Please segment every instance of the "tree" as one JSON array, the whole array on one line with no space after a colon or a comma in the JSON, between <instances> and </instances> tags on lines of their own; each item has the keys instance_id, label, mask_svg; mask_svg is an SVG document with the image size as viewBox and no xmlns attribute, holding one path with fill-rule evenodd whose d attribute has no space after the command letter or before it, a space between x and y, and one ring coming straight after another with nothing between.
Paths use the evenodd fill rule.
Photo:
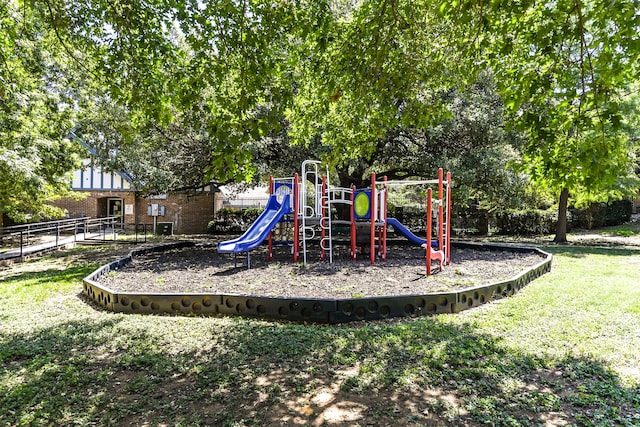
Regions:
<instances>
[{"instance_id":1,"label":"tree","mask_svg":"<svg viewBox=\"0 0 640 427\"><path fill-rule=\"evenodd\" d=\"M335 166L357 163L359 159L367 159L378 149L390 130L413 128L423 129L441 119L445 114L440 93L460 85L470 75L466 71L468 62L459 58L455 49L451 49L449 41L457 36L460 30L454 23L440 19L433 1L405 1L374 0L359 3L358 7L344 9L327 24L327 30L314 33L298 53L294 76L297 85L294 103L286 113L291 126L291 139L296 144L308 144L320 140L330 148L330 159Z\"/></svg>"},{"instance_id":2,"label":"tree","mask_svg":"<svg viewBox=\"0 0 640 427\"><path fill-rule=\"evenodd\" d=\"M631 77L637 74L639 16L633 1L616 2L615 9L594 1L570 0L547 2L528 1L479 3L475 2L406 2L381 0L365 2L334 23L334 37L318 40L319 49L309 53L301 62L299 75L312 76L301 80L299 95L289 115L294 141L307 143L319 135L322 141L333 148L331 154L335 164L350 163L350 178L361 174L376 150L387 145L385 139L394 131L407 140L407 129L424 129L441 119L443 111L438 92L456 86L463 87L482 70L492 69L498 77L498 86L515 128L524 133L526 143L523 148L525 170L541 185L553 189L559 197L557 241L566 241L566 207L570 193L608 194L608 190L629 181L630 138L621 125L622 95Z\"/></svg>"},{"instance_id":3,"label":"tree","mask_svg":"<svg viewBox=\"0 0 640 427\"><path fill-rule=\"evenodd\" d=\"M17 221L33 218L48 218L62 213L47 203L68 194L70 181L69 172L79 164L78 150L64 137L74 117L73 100L78 98L80 88L74 82L77 75L72 64L57 51L55 33L40 29L39 18L27 8L21 9L13 0L0 5L0 99L0 212Z\"/></svg>"},{"instance_id":4,"label":"tree","mask_svg":"<svg viewBox=\"0 0 640 427\"><path fill-rule=\"evenodd\" d=\"M370 154L334 166L331 170L332 185L364 187L369 185L371 172L376 172L379 178L386 175L388 179L435 178L438 167L452 171L455 180L454 207L458 210L476 209L487 225L490 212L497 209L518 208L540 201L526 193L529 182L524 174L507 165L511 162L516 163L521 159L517 151L521 143L520 135L506 130L501 97L497 94L495 79L489 71L478 75L477 81L462 91L453 89L439 94L441 106L447 116L428 128L402 127L387 130L384 137L378 139ZM303 159L312 158L331 161L333 147L318 136L308 145L295 144L290 148L286 128L282 132L258 143L253 153L254 161L260 165L259 170L282 176L289 176L298 171Z\"/></svg>"},{"instance_id":5,"label":"tree","mask_svg":"<svg viewBox=\"0 0 640 427\"><path fill-rule=\"evenodd\" d=\"M628 135L622 125L623 94L631 80L638 75L640 17L636 1L617 1L612 5L594 1L561 0L550 2L521 1L517 2L492 2L485 5L468 2L444 3L441 9L446 16L472 23L477 35L473 46L486 54L486 62L499 76L500 92L516 126L525 133L524 164L534 180L554 190L560 197L555 242L566 242L566 208L571 192L585 191L593 195L606 192L630 174L630 147Z\"/></svg>"},{"instance_id":6,"label":"tree","mask_svg":"<svg viewBox=\"0 0 640 427\"><path fill-rule=\"evenodd\" d=\"M269 122L272 117L258 114L264 105L283 110L291 101L293 94L289 68L292 46L310 32L322 28L327 2L217 1L206 3L196 0L154 0L146 2L130 2L99 0L76 2L48 0L47 22L68 45L81 46L97 61L95 71L107 89L107 105L116 105L126 115L115 128L104 118L86 117L83 128L85 133L99 139L108 135L113 138L98 141L104 151L118 152L123 162L128 157L129 167L138 169L135 176L144 177L144 189L155 191L187 185L202 179L219 182L252 178L253 170L247 145L272 131L278 122ZM180 171L178 162L182 157L189 166L199 166L202 177L188 177ZM189 148L202 155L193 165L186 154ZM119 137L113 131L117 129L127 133Z\"/></svg>"},{"instance_id":7,"label":"tree","mask_svg":"<svg viewBox=\"0 0 640 427\"><path fill-rule=\"evenodd\" d=\"M73 1L53 0L24 4L11 1L4 9L0 59L10 66L3 70L3 98L10 94L43 94L38 113L30 117L19 98L9 99L5 110L22 116L13 129L23 136L27 129L37 129L38 136L61 145L36 119L54 110L56 123L71 127L70 118L77 114L84 135L93 135L99 149L110 156L110 164L120 164L134 171L146 192L192 185L201 182L251 178L256 171L250 152L288 126L290 139L299 145L320 144L325 156L348 177L362 176L379 151L400 162L399 154L436 142L438 124L452 118L445 95L465 91L481 71L492 70L511 120L526 137L524 152L528 173L560 194L561 219L569 194L587 190L595 194L610 188L628 169L629 140L621 121L622 90L637 72L639 16L632 0L618 1L612 9L593 1L575 0L510 2L371 0L356 3L336 0L271 2L264 0L212 1L153 0L136 2L105 0ZM88 114L105 106L118 118ZM566 239L560 219L557 240ZM81 91L68 76L87 85ZM65 162L55 175L70 165ZM3 147L16 151L7 141Z\"/></svg>"},{"instance_id":8,"label":"tree","mask_svg":"<svg viewBox=\"0 0 640 427\"><path fill-rule=\"evenodd\" d=\"M137 192L143 194L152 194L183 190L195 190L209 184L219 184L234 180L236 169L227 176L224 169L214 174L208 173L215 151L207 131L200 126L211 118L195 116L195 109L174 112L172 122L162 125L151 119L139 121L134 125L126 109L104 98L94 113L85 115L81 121L81 125L74 129L74 135L83 140L95 153L95 160L106 170L125 172L131 180Z\"/></svg>"}]
</instances>

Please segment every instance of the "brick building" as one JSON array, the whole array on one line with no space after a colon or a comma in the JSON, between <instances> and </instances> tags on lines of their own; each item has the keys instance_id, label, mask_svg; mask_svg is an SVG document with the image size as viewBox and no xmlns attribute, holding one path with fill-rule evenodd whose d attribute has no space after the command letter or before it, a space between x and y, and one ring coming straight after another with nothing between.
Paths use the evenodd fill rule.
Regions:
<instances>
[{"instance_id":1,"label":"brick building","mask_svg":"<svg viewBox=\"0 0 640 427\"><path fill-rule=\"evenodd\" d=\"M130 226L137 224L161 224L164 230L169 223L174 234L189 234L206 233L208 224L214 217L214 212L222 206L221 193L211 186L206 186L197 191L164 194L144 197L136 193L132 180L126 173L106 172L88 159L83 162L83 168L75 171L71 183L72 189L78 193L79 199L64 199L57 201L56 205L66 210L70 218L84 217L97 218L111 216L120 217L123 224Z\"/></svg>"}]
</instances>

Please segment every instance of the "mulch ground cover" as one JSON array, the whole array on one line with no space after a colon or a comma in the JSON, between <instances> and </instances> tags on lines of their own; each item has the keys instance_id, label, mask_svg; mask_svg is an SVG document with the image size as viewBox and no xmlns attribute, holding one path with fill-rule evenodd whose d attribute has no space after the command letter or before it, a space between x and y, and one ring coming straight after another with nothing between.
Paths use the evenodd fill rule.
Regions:
<instances>
[{"instance_id":1,"label":"mulch ground cover","mask_svg":"<svg viewBox=\"0 0 640 427\"><path fill-rule=\"evenodd\" d=\"M508 279L544 260L540 254L511 252L502 250L452 249L451 264L440 271L435 262L432 267L433 275L426 277L424 249L415 246L389 245L386 262L378 258L372 266L368 254L359 253L356 261L349 259L346 247L335 247L332 263L320 261L318 247L308 250L306 267L302 262L293 263L289 248L283 247L275 248L273 261L268 262L266 247L260 247L251 253L251 268L247 269L246 256L237 257L227 254L218 254L212 245L203 245L148 254L134 258L133 262L123 268L102 277L101 283L114 291L144 293L200 293L253 295L258 296L312 298L351 298L434 293L459 290Z\"/></svg>"}]
</instances>

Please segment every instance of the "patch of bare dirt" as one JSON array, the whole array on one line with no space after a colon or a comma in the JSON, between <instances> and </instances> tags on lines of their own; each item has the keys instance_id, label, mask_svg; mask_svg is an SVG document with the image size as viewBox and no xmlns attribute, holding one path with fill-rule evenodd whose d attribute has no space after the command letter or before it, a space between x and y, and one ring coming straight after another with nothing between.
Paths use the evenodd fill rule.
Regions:
<instances>
[{"instance_id":1,"label":"patch of bare dirt","mask_svg":"<svg viewBox=\"0 0 640 427\"><path fill-rule=\"evenodd\" d=\"M238 257L234 267L234 256L227 254L218 254L213 246L198 246L145 255L135 258L132 263L117 271L104 276L100 279L101 283L114 291L144 293L188 293L247 294L259 296L313 298L351 298L432 293L458 290L508 279L544 260L543 256L533 253L521 253L453 248L451 265L438 272L437 262L431 268L436 272L427 278L424 249L410 246L389 246L386 262L378 258L374 265L370 265L369 256L358 254L358 260L349 260L345 247L333 252L333 263L319 261L317 252L309 256L306 268L302 263L294 264L287 248L276 248L273 262L267 262L266 248L260 248L250 253L251 268L247 270L246 257Z\"/></svg>"}]
</instances>

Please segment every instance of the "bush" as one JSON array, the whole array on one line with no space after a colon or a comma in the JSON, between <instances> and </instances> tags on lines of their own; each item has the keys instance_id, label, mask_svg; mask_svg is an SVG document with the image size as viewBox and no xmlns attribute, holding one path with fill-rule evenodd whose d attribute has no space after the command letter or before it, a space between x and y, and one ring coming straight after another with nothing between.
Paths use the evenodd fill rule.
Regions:
<instances>
[{"instance_id":1,"label":"bush","mask_svg":"<svg viewBox=\"0 0 640 427\"><path fill-rule=\"evenodd\" d=\"M546 210L532 209L524 209L522 210L509 210L501 211L496 213L496 222L498 234L507 235L531 235L550 234L554 233L557 221L557 210L553 209Z\"/></svg>"},{"instance_id":2,"label":"bush","mask_svg":"<svg viewBox=\"0 0 640 427\"><path fill-rule=\"evenodd\" d=\"M488 211L479 209L477 206L470 206L456 209L454 205L452 217L452 233L460 235L485 235L489 234L490 222L493 226L492 216Z\"/></svg>"},{"instance_id":3,"label":"bush","mask_svg":"<svg viewBox=\"0 0 640 427\"><path fill-rule=\"evenodd\" d=\"M607 210L605 222L605 226L614 226L623 224L630 221L633 209L633 201L624 199L626 200L620 200L608 203L607 206Z\"/></svg>"},{"instance_id":4,"label":"bush","mask_svg":"<svg viewBox=\"0 0 640 427\"><path fill-rule=\"evenodd\" d=\"M632 212L633 203L629 200L616 200L618 201L595 203L591 203L588 207L579 209L574 207L569 208L573 218L572 225L575 227L587 229L600 228L599 227L620 225L630 221Z\"/></svg>"},{"instance_id":5,"label":"bush","mask_svg":"<svg viewBox=\"0 0 640 427\"><path fill-rule=\"evenodd\" d=\"M239 210L227 208L221 208L216 214L214 220L209 222L208 227L208 233L240 233L246 230L256 219L262 213L263 209L257 208L250 208L242 210Z\"/></svg>"},{"instance_id":6,"label":"bush","mask_svg":"<svg viewBox=\"0 0 640 427\"><path fill-rule=\"evenodd\" d=\"M604 226L606 213L606 203L591 203L590 205L584 208L577 208L573 207L569 208L570 212L572 213L573 219L572 223L574 227L585 229L589 229L598 228Z\"/></svg>"},{"instance_id":7,"label":"bush","mask_svg":"<svg viewBox=\"0 0 640 427\"><path fill-rule=\"evenodd\" d=\"M451 218L451 231L452 235L467 235L488 234L488 230L490 217L489 213L485 211L480 211L475 207L460 209L454 207ZM388 215L397 219L414 233L420 235L424 235L426 228L426 209L415 207L401 207L389 207Z\"/></svg>"},{"instance_id":8,"label":"bush","mask_svg":"<svg viewBox=\"0 0 640 427\"><path fill-rule=\"evenodd\" d=\"M415 233L424 233L426 229L426 217L425 208L407 207L399 206L401 207L388 207L388 216L396 218L399 221L406 227Z\"/></svg>"}]
</instances>

